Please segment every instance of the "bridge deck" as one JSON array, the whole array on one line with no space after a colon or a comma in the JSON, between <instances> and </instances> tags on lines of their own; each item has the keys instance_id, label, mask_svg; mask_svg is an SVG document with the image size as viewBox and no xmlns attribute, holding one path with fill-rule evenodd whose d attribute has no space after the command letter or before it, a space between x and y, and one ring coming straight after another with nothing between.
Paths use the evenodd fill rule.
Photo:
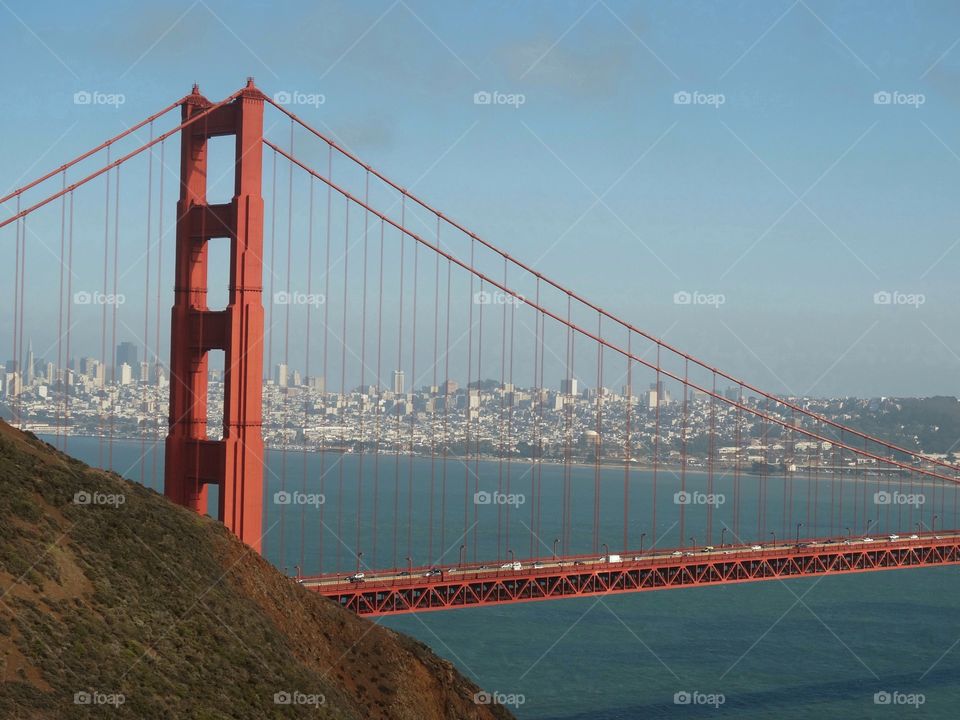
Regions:
<instances>
[{"instance_id":1,"label":"bridge deck","mask_svg":"<svg viewBox=\"0 0 960 720\"><path fill-rule=\"evenodd\" d=\"M452 566L366 573L362 580L330 575L297 578L298 582L361 615L373 616L597 595L871 571L955 564L960 563L960 531L946 531L910 537L819 541L747 547L684 549L623 556L618 563L594 556L565 557L539 562L523 562L519 570L497 566Z\"/></svg>"}]
</instances>

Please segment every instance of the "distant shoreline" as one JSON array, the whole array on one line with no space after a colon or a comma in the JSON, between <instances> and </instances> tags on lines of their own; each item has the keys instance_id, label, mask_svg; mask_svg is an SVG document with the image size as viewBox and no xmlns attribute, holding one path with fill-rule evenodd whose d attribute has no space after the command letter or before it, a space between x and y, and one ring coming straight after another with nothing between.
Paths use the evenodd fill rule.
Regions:
<instances>
[{"instance_id":1,"label":"distant shoreline","mask_svg":"<svg viewBox=\"0 0 960 720\"><path fill-rule=\"evenodd\" d=\"M467 464L471 462L481 462L491 464L503 462L512 466L545 466L553 468L573 467L586 469L595 468L606 470L626 470L669 475L679 480L682 475L709 476L710 471L699 467L683 469L680 465L661 463L656 466L650 463L588 462L573 460L568 463L552 459L537 461L526 458L504 458L481 456L467 456L448 454L445 460ZM803 481L839 480L843 482L860 482L866 480L883 480L883 476L896 477L899 470L886 471L879 475L874 472L863 476L857 476L854 470L838 475L824 470L811 472L804 468L788 473L779 470L767 471L765 478L784 478ZM359 453L337 449L304 448L300 447L290 448L266 446L266 451L274 453L348 454L359 456L363 455L375 457L377 452ZM443 460L443 454L432 455L406 452L381 451L379 457L412 457L422 460ZM60 438L78 438L110 441L110 437L83 433L67 433L60 435L41 433L36 437L53 439ZM157 446L164 439L122 436L112 438L115 442L152 444ZM735 478L737 471L736 467L725 465L713 469L714 477L720 479ZM740 466L738 476L758 479L765 477L762 473Z\"/></svg>"}]
</instances>

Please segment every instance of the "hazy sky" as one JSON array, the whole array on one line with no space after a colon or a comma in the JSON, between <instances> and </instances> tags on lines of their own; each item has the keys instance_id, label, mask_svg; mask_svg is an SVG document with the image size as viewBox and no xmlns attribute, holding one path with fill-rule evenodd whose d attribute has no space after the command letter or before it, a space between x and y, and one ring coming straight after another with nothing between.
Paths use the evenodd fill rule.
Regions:
<instances>
[{"instance_id":1,"label":"hazy sky","mask_svg":"<svg viewBox=\"0 0 960 720\"><path fill-rule=\"evenodd\" d=\"M88 148L189 91L195 80L213 100L226 96L252 74L263 91L324 95L324 103L295 110L376 166L492 241L598 303L657 335L773 392L871 396L958 394L960 327L956 319L960 244L960 6L953 2L841 2L770 0L737 3L573 2L287 2L43 3L1 0L0 53L7 74L0 189L6 190ZM0 303L0 352L10 349L9 272L5 272ZM77 91L123 95L123 105L74 104ZM675 303L677 292L723 295L721 306ZM522 95L522 104L475 104L476 92ZM0 231L6 265L14 235ZM38 299L57 288L30 287Z\"/></svg>"}]
</instances>

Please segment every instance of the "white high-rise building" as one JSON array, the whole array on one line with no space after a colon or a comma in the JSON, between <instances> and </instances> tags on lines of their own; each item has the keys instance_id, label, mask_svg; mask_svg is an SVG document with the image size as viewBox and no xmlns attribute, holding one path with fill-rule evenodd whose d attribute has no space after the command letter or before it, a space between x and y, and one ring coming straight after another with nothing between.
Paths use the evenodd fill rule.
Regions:
<instances>
[{"instance_id":1,"label":"white high-rise building","mask_svg":"<svg viewBox=\"0 0 960 720\"><path fill-rule=\"evenodd\" d=\"M127 363L123 363L120 367L120 381L121 385L127 385L132 383L133 379L133 371L131 366Z\"/></svg>"},{"instance_id":2,"label":"white high-rise building","mask_svg":"<svg viewBox=\"0 0 960 720\"><path fill-rule=\"evenodd\" d=\"M396 394L403 394L404 390L405 378L403 370L395 370L393 380L393 392Z\"/></svg>"},{"instance_id":3,"label":"white high-rise building","mask_svg":"<svg viewBox=\"0 0 960 720\"><path fill-rule=\"evenodd\" d=\"M276 365L275 378L275 383L278 387L282 387L286 388L288 385L288 366L284 363L280 363Z\"/></svg>"}]
</instances>

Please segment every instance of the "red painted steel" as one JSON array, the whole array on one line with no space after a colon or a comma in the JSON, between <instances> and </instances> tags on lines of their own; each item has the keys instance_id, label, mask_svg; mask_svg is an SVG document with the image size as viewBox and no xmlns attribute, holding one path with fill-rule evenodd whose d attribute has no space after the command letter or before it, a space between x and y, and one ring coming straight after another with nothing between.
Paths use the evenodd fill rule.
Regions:
<instances>
[{"instance_id":1,"label":"red painted steel","mask_svg":"<svg viewBox=\"0 0 960 720\"><path fill-rule=\"evenodd\" d=\"M821 545L816 547L785 546L754 551L749 550L702 552L687 552L677 558L670 554L619 563L574 564L574 558L561 558L562 567L524 567L520 570L458 571L456 567L444 568L441 574L425 576L423 572L413 572L407 577L378 583L376 579L332 582L329 577L300 577L298 582L360 615L375 616L556 599L703 586L896 569L960 564L960 536L926 536L913 540Z\"/></svg>"},{"instance_id":2,"label":"red painted steel","mask_svg":"<svg viewBox=\"0 0 960 720\"><path fill-rule=\"evenodd\" d=\"M200 122L186 124L194 115L206 113L214 106L195 89L182 108L184 124L181 151L181 193L177 211L175 294L171 331L170 429L166 443L165 494L173 501L204 513L207 505L207 485L219 485L219 517L231 531L259 553L261 546L263 506L262 378L264 312L262 302L263 205L262 192L263 95L250 81L234 100L212 111ZM230 204L210 205L206 200L208 138L226 135L236 136L235 194ZM231 239L229 301L225 311L210 311L207 306L207 241L220 236ZM207 440L207 352L214 349L225 350L224 399L224 440Z\"/></svg>"}]
</instances>

